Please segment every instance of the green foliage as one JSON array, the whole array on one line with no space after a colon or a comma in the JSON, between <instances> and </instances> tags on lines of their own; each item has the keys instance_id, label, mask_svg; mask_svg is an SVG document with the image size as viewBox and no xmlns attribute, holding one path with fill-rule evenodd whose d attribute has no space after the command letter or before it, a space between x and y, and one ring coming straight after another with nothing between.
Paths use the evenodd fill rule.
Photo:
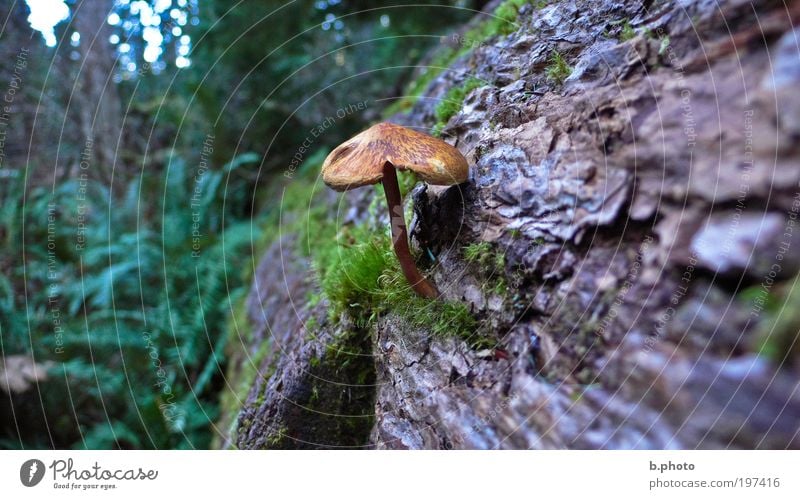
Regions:
<instances>
[{"instance_id":1,"label":"green foliage","mask_svg":"<svg viewBox=\"0 0 800 499\"><path fill-rule=\"evenodd\" d=\"M207 448L211 423L218 417L216 384L224 361L223 351L227 340L226 325L232 306L244 293L243 268L250 250L250 222L231 222L225 211L223 185L237 169L258 159L252 155L242 155L227 165L198 175L179 156L169 158L169 170L162 176L144 176L130 184L121 199L109 205L109 191L100 184L83 178L62 182L54 191L38 187L29 192L23 205L22 188L10 186L0 221L4 253L0 265L11 270L0 279L0 323L4 355L25 354L53 365L50 380L40 385L48 421L58 447L99 448ZM26 259L24 268L10 248L22 246L22 226L25 230ZM12 291L28 289L22 300Z\"/></svg>"},{"instance_id":2,"label":"green foliage","mask_svg":"<svg viewBox=\"0 0 800 499\"><path fill-rule=\"evenodd\" d=\"M570 76L572 69L567 63L562 55L558 51L553 51L548 67L546 69L546 74L549 79L560 85L566 78Z\"/></svg>"}]
</instances>

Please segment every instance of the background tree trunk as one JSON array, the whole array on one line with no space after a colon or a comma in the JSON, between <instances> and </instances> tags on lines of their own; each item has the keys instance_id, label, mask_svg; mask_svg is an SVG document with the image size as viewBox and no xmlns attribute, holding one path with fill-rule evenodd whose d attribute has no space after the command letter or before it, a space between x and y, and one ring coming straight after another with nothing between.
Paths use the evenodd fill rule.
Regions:
<instances>
[{"instance_id":1,"label":"background tree trunk","mask_svg":"<svg viewBox=\"0 0 800 499\"><path fill-rule=\"evenodd\" d=\"M122 111L117 85L113 81L116 59L115 51L109 40L111 32L107 19L113 5L112 0L82 0L73 7L74 17L71 28L80 33L79 51L81 60L80 69L76 76L76 90L73 108L79 115L80 130L87 141L84 148L89 151L94 169L102 180L110 182L117 152L117 144L121 137Z\"/></svg>"}]
</instances>

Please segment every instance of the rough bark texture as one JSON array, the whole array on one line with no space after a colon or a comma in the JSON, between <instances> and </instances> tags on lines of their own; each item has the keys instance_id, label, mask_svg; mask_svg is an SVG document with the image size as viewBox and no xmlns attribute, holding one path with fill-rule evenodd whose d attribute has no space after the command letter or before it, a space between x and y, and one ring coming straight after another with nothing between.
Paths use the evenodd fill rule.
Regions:
<instances>
[{"instance_id":1,"label":"rough bark texture","mask_svg":"<svg viewBox=\"0 0 800 499\"><path fill-rule=\"evenodd\" d=\"M83 138L86 142L84 160L95 166L101 180L110 184L117 166L118 145L122 142L122 129L123 113L119 93L113 81L114 68L116 59L115 48L109 41L112 31L107 19L113 8L113 2L109 0L81 0L75 10L72 26L81 36L80 51L81 65L74 84L75 103L73 113L79 113L77 118Z\"/></svg>"},{"instance_id":2,"label":"rough bark texture","mask_svg":"<svg viewBox=\"0 0 800 499\"><path fill-rule=\"evenodd\" d=\"M800 209L800 97L800 31L791 28L797 6L768 1L598 2L563 0L540 8L522 7L517 31L479 46L438 77L410 113L395 120L409 126L432 127L436 101L471 76L487 82L467 95L462 109L441 132L466 155L472 168L469 182L452 188L416 187L411 242L437 255L432 278L447 300L464 301L493 332L499 346L496 352L476 351L462 340L438 338L390 313L365 331L348 322L326 325L325 303L307 307L308 269L285 238L265 254L247 306L256 330L253 342L271 341L229 444L244 448L336 446L399 448L800 448L797 316L785 317L799 302L792 291L800 268L797 214ZM506 256L497 268L465 260L462 247L481 242ZM555 51L574 69L562 83L547 73ZM349 219L369 218L363 196L348 196ZM322 325L318 337L307 337L302 326L313 314ZM348 344L355 362L344 363L330 352ZM619 35L630 26L636 35L631 38Z\"/></svg>"}]
</instances>

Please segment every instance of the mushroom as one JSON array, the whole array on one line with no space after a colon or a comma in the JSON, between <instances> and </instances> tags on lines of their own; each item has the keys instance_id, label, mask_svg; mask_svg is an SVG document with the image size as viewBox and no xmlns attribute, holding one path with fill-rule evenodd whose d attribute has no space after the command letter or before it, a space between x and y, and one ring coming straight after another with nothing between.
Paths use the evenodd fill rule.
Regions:
<instances>
[{"instance_id":1,"label":"mushroom","mask_svg":"<svg viewBox=\"0 0 800 499\"><path fill-rule=\"evenodd\" d=\"M451 185L465 182L468 175L468 164L463 155L454 147L441 140L401 126L384 122L373 126L341 144L328 155L322 166L323 181L331 188L337 191L343 191L382 182L389 210L393 246L404 275L415 292L421 296L431 298L438 297L439 292L436 287L420 274L411 256L398 183L396 169L413 171L424 181L436 185Z\"/></svg>"}]
</instances>

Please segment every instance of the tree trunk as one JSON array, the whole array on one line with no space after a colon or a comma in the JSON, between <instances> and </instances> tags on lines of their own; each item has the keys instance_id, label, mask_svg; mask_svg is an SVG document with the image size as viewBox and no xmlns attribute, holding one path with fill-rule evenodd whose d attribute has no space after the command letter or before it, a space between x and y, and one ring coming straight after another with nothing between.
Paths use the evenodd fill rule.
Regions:
<instances>
[{"instance_id":1,"label":"tree trunk","mask_svg":"<svg viewBox=\"0 0 800 499\"><path fill-rule=\"evenodd\" d=\"M222 443L244 448L356 446L396 448L800 448L800 398L797 313L800 291L796 284L800 267L796 223L800 205L800 109L799 32L780 2L736 2L627 2L559 0L542 7L523 6L514 33L487 38L438 77L409 114L394 120L413 127L434 127L436 104L470 75L486 84L466 94L462 109L440 131L468 157L472 176L465 186L414 190L415 224L411 239L437 256L433 279L448 304L465 303L479 324L470 341L444 335L392 302L366 324L354 322L348 313L331 322L325 299L310 307L300 307L314 286L287 283L308 282L308 265L287 240L275 244L263 259L247 304L253 331L245 358L259 367L250 392L238 414L238 423ZM316 366L342 361L329 355L339 338L372 364L329 377ZM361 425L351 433L327 432L355 409L342 404L344 389L360 389L357 415L375 419L367 437ZM350 195L330 212L353 214L348 222L365 224L373 216L360 194ZM313 394L325 390L342 395L312 404ZM232 379L249 381L242 370L233 361ZM464 256L467 246L485 252L476 259ZM764 25L764 36L738 35ZM266 355L255 355L264 342L269 342ZM276 261L295 263L276 270ZM473 348L476 339L492 346Z\"/></svg>"},{"instance_id":2,"label":"tree trunk","mask_svg":"<svg viewBox=\"0 0 800 499\"><path fill-rule=\"evenodd\" d=\"M73 107L79 114L79 123L85 141L81 150L81 162L88 157L89 161L90 174L106 182L110 182L116 159L117 145L121 137L122 114L119 94L116 85L113 81L116 59L114 48L109 41L111 30L107 22L107 18L113 7L113 0L80 0L73 8L72 28L80 34L80 68L76 77L77 83Z\"/></svg>"}]
</instances>

